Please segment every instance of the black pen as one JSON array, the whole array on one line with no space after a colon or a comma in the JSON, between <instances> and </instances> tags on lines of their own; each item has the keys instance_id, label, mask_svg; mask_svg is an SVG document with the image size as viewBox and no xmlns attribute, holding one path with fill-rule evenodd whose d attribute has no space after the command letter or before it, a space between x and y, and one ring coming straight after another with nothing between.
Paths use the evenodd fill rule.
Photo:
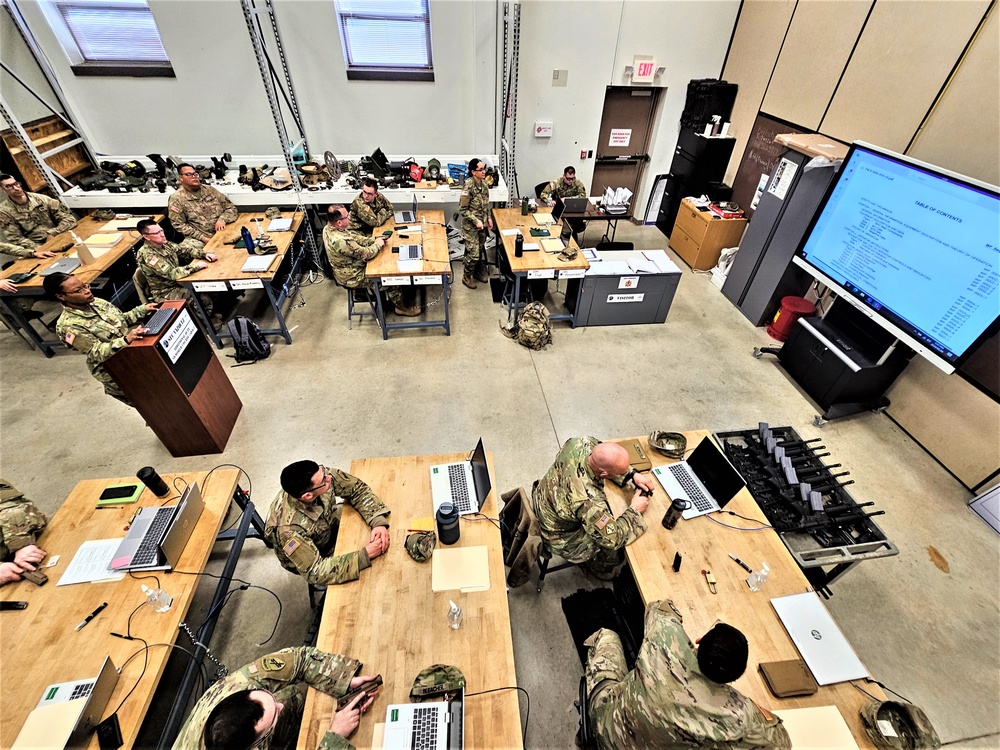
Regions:
<instances>
[{"instance_id":1,"label":"black pen","mask_svg":"<svg viewBox=\"0 0 1000 750\"><path fill-rule=\"evenodd\" d=\"M732 559L749 573L753 572L751 568L745 563L737 557L730 553L729 556Z\"/></svg>"},{"instance_id":2,"label":"black pen","mask_svg":"<svg viewBox=\"0 0 1000 750\"><path fill-rule=\"evenodd\" d=\"M108 602L104 602L95 609L95 610L76 626L74 630L77 631L81 630L84 626L97 616L104 608L108 606Z\"/></svg>"}]
</instances>

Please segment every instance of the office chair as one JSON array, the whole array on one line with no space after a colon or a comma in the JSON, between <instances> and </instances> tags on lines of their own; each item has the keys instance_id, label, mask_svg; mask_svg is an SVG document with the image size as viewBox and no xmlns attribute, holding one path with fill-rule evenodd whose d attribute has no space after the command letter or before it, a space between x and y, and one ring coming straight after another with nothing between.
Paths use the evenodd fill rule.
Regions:
<instances>
[{"instance_id":1,"label":"office chair","mask_svg":"<svg viewBox=\"0 0 1000 750\"><path fill-rule=\"evenodd\" d=\"M541 592L546 575L576 566L579 563L573 563L567 561L550 568L549 566L553 553L547 542L543 538L538 555L538 583L536 589L536 594Z\"/></svg>"},{"instance_id":2,"label":"office chair","mask_svg":"<svg viewBox=\"0 0 1000 750\"><path fill-rule=\"evenodd\" d=\"M376 312L375 301L373 296L374 292L370 292L366 287L349 288L342 284L333 276L333 280L336 285L344 289L347 293L347 301L349 330L352 330L352 322L355 317L360 321L365 317L377 317ZM358 303L367 303L369 307L369 311L355 311L355 305Z\"/></svg>"},{"instance_id":3,"label":"office chair","mask_svg":"<svg viewBox=\"0 0 1000 750\"><path fill-rule=\"evenodd\" d=\"M545 181L536 185L534 189L535 191L535 197L540 200L542 191L549 185L549 181Z\"/></svg>"},{"instance_id":4,"label":"office chair","mask_svg":"<svg viewBox=\"0 0 1000 750\"><path fill-rule=\"evenodd\" d=\"M141 304L145 305L151 301L150 294L150 288L147 280L140 268L136 268L132 278L135 289Z\"/></svg>"}]
</instances>

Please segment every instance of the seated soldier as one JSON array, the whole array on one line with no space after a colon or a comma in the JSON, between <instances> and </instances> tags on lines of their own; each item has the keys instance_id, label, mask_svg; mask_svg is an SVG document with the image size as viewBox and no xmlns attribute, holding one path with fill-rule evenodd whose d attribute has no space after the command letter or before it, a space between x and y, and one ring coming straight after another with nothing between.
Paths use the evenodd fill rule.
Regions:
<instances>
[{"instance_id":1,"label":"seated soldier","mask_svg":"<svg viewBox=\"0 0 1000 750\"><path fill-rule=\"evenodd\" d=\"M282 471L280 481L283 490L272 503L265 526L265 535L272 544L281 565L291 572L301 575L312 584L339 584L358 579L361 571L371 566L371 560L385 552L389 545L389 510L363 481L337 469L330 471L312 461L305 460L290 464ZM360 550L333 555L343 506L336 501L338 497L355 508L372 530L369 542Z\"/></svg>"},{"instance_id":2,"label":"seated soldier","mask_svg":"<svg viewBox=\"0 0 1000 750\"><path fill-rule=\"evenodd\" d=\"M44 195L24 191L21 183L9 174L0 174L0 186L7 198L0 203L0 227L9 243L21 246L32 254L36 253L37 247L53 236L77 226L77 220L73 213L59 201Z\"/></svg>"},{"instance_id":3,"label":"seated soldier","mask_svg":"<svg viewBox=\"0 0 1000 750\"><path fill-rule=\"evenodd\" d=\"M36 570L36 565L43 560L47 553L35 545L37 535L46 527L47 519L34 504L15 488L4 480L0 478L0 562L0 585L20 580L25 574Z\"/></svg>"},{"instance_id":4,"label":"seated soldier","mask_svg":"<svg viewBox=\"0 0 1000 750\"><path fill-rule=\"evenodd\" d=\"M362 192L351 204L349 209L350 215L349 229L370 236L375 228L380 226L393 217L394 211L392 203L379 191L377 181L370 177L362 179Z\"/></svg>"},{"instance_id":5,"label":"seated soldier","mask_svg":"<svg viewBox=\"0 0 1000 750\"><path fill-rule=\"evenodd\" d=\"M586 674L590 728L600 750L629 750L643 748L712 748L732 750L784 750L791 747L790 739L780 720L728 685L744 673L748 658L747 640L737 628L718 622L693 645L682 627L680 614L668 599L647 605L644 638L634 670L628 673L621 641L615 632L602 628L587 639L589 648Z\"/></svg>"}]
</instances>

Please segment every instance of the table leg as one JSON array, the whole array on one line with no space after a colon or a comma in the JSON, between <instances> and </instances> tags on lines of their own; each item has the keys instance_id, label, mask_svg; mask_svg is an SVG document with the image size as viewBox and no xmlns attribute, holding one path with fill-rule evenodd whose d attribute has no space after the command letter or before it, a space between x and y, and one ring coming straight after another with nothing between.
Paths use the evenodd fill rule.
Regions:
<instances>
[{"instance_id":1,"label":"table leg","mask_svg":"<svg viewBox=\"0 0 1000 750\"><path fill-rule=\"evenodd\" d=\"M447 273L442 274L442 284L443 300L445 316L445 323L444 327L447 335L450 336L450 310L449 306L450 300L450 291L451 291Z\"/></svg>"},{"instance_id":2,"label":"table leg","mask_svg":"<svg viewBox=\"0 0 1000 750\"><path fill-rule=\"evenodd\" d=\"M271 544L264 535L264 522L255 509L251 508L251 518L250 522L254 529L248 531L247 537L261 539L268 548L272 548ZM234 499L242 511L246 512L250 501L249 495L241 488L238 485L234 494ZM222 541L233 540L236 536L238 530L232 529L220 532L217 536L216 541Z\"/></svg>"},{"instance_id":3,"label":"table leg","mask_svg":"<svg viewBox=\"0 0 1000 750\"><path fill-rule=\"evenodd\" d=\"M388 336L388 330L386 326L386 322L381 290L381 282L379 277L374 277L374 291L376 298L376 306L377 318L382 331L383 340L387 340Z\"/></svg>"},{"instance_id":4,"label":"table leg","mask_svg":"<svg viewBox=\"0 0 1000 750\"><path fill-rule=\"evenodd\" d=\"M31 325L20 313L15 305L10 305L6 296L0 296L0 318L8 328L17 334L33 348L39 350L48 358L54 357L54 352L49 343L53 342L46 342Z\"/></svg>"},{"instance_id":5,"label":"table leg","mask_svg":"<svg viewBox=\"0 0 1000 750\"><path fill-rule=\"evenodd\" d=\"M520 288L522 275L518 273L514 273L514 287L513 294L508 303L508 326L510 326L513 314L516 320L516 311L519 307L520 295Z\"/></svg>"},{"instance_id":6,"label":"table leg","mask_svg":"<svg viewBox=\"0 0 1000 750\"><path fill-rule=\"evenodd\" d=\"M203 328L218 349L222 349L224 345L222 340L216 332L200 301L199 294L193 287L189 287L191 294L191 302L197 313L197 315L203 324Z\"/></svg>"},{"instance_id":7,"label":"table leg","mask_svg":"<svg viewBox=\"0 0 1000 750\"><path fill-rule=\"evenodd\" d=\"M270 282L264 280L263 287L265 292L270 302L278 323L280 332L286 343L290 345L292 343L292 339L283 316L279 299L275 297L274 291Z\"/></svg>"},{"instance_id":8,"label":"table leg","mask_svg":"<svg viewBox=\"0 0 1000 750\"><path fill-rule=\"evenodd\" d=\"M571 327L576 328L581 304L582 292L585 281L585 277L578 279L579 283L577 286L576 302L571 320Z\"/></svg>"}]
</instances>

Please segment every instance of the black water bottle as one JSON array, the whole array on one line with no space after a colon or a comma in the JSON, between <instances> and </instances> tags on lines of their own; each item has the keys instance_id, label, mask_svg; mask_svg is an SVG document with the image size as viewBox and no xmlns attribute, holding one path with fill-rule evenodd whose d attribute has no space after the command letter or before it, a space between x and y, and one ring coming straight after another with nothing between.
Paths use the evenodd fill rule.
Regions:
<instances>
[{"instance_id":1,"label":"black water bottle","mask_svg":"<svg viewBox=\"0 0 1000 750\"><path fill-rule=\"evenodd\" d=\"M515 236L515 256L519 258L523 256L524 249L523 251L524 239L520 233Z\"/></svg>"}]
</instances>

